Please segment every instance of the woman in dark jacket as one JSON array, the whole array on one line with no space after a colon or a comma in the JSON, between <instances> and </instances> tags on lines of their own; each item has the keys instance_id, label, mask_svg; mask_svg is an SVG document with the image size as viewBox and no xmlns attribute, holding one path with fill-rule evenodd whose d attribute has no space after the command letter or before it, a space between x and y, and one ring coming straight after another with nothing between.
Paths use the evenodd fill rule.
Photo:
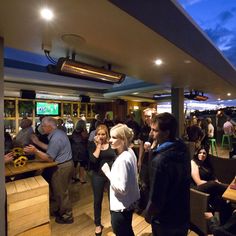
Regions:
<instances>
[{"instance_id":1,"label":"woman in dark jacket","mask_svg":"<svg viewBox=\"0 0 236 236\"><path fill-rule=\"evenodd\" d=\"M87 182L86 181L86 173L85 168L87 168L89 159L88 154L88 133L86 127L86 122L83 120L79 120L76 126L76 129L73 131L71 139L72 155L72 156L74 163L75 171L73 179L75 181L79 180L82 184ZM79 170L79 179L76 178L76 168L78 165L78 163L80 163Z\"/></svg>"},{"instance_id":2,"label":"woman in dark jacket","mask_svg":"<svg viewBox=\"0 0 236 236\"><path fill-rule=\"evenodd\" d=\"M96 227L95 230L95 235L97 236L102 235L102 231L103 227L101 223L101 212L103 196L104 188L107 183L108 185L108 179L102 171L101 167L107 162L111 168L111 166L116 156L116 155L113 149L111 149L109 142L109 137L108 130L107 126L102 124L97 127L94 139L94 141L90 142L89 147L89 157L90 161L92 164L92 184L94 199L94 222Z\"/></svg>"},{"instance_id":3,"label":"woman in dark jacket","mask_svg":"<svg viewBox=\"0 0 236 236\"><path fill-rule=\"evenodd\" d=\"M213 209L211 210L215 211L219 211L220 213L220 218L222 223L224 223L229 217L232 212L232 210L231 206L224 201L221 196L227 188L227 185L220 183L217 179L214 174L214 171L211 164L209 156L205 148L200 148L196 154L191 162L192 187L200 191L210 194L209 204Z\"/></svg>"}]
</instances>

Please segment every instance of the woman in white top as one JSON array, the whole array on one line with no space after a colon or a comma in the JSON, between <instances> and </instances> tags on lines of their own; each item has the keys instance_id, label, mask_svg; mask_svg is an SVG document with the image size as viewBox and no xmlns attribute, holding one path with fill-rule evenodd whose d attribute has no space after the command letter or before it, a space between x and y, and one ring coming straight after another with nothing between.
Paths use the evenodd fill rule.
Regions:
<instances>
[{"instance_id":1,"label":"woman in white top","mask_svg":"<svg viewBox=\"0 0 236 236\"><path fill-rule=\"evenodd\" d=\"M102 170L109 179L110 181L110 200L111 222L114 233L118 236L135 236L132 227L133 204L138 200L140 196L137 179L137 160L135 155L133 151L129 147L133 138L133 131L124 124L119 124L110 129L110 134L111 138L110 139L111 148L116 150L118 155L115 161L112 166L111 170L107 163L103 164Z\"/></svg>"}]
</instances>

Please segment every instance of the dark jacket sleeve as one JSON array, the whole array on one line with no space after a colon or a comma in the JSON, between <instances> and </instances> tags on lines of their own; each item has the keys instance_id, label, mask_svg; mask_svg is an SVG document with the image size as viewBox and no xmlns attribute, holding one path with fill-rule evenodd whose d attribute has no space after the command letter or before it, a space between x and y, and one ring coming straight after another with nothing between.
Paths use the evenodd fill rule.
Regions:
<instances>
[{"instance_id":1,"label":"dark jacket sleeve","mask_svg":"<svg viewBox=\"0 0 236 236\"><path fill-rule=\"evenodd\" d=\"M151 187L150 191L149 202L145 212L146 212L146 218L151 218L152 215L158 215L162 210L162 206L166 206L166 196L169 185L169 179L164 168L164 163L160 163L160 159L156 158L152 161L151 173L151 177L150 175L151 181Z\"/></svg>"},{"instance_id":2,"label":"dark jacket sleeve","mask_svg":"<svg viewBox=\"0 0 236 236\"><path fill-rule=\"evenodd\" d=\"M159 161L161 160L157 158L155 158L152 162L151 178L153 178L151 181L150 201L155 205L158 211L160 211L162 210L162 206L165 206L167 191L169 187L169 178L167 173L169 172L165 171L165 163Z\"/></svg>"}]
</instances>

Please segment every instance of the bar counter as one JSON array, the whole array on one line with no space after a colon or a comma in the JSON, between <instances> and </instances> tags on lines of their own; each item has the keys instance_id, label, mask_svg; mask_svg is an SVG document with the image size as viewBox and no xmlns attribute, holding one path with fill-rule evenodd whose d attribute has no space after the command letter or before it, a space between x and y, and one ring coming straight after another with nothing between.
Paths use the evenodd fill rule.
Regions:
<instances>
[{"instance_id":1,"label":"bar counter","mask_svg":"<svg viewBox=\"0 0 236 236\"><path fill-rule=\"evenodd\" d=\"M10 176L14 176L20 174L32 171L41 170L45 169L46 168L57 166L57 163L55 162L46 162L41 160L35 159L37 160L31 160L27 161L25 165L21 167L15 167L13 163L9 163L5 164L5 176L10 177Z\"/></svg>"}]
</instances>

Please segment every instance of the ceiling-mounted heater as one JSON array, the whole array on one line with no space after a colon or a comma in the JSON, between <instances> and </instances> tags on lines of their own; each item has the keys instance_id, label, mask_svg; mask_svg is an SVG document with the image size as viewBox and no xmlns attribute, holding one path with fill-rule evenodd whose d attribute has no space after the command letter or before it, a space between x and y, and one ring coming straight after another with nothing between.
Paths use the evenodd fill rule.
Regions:
<instances>
[{"instance_id":1,"label":"ceiling-mounted heater","mask_svg":"<svg viewBox=\"0 0 236 236\"><path fill-rule=\"evenodd\" d=\"M209 98L202 93L204 92L200 92L195 90L196 91L191 91L187 94L184 95L184 97L191 100L201 101L205 101Z\"/></svg>"},{"instance_id":2,"label":"ceiling-mounted heater","mask_svg":"<svg viewBox=\"0 0 236 236\"><path fill-rule=\"evenodd\" d=\"M121 83L125 78L125 74L120 73L93 66L73 60L66 58L60 58L57 63L56 67L54 69L57 71L53 71L58 74L62 74L77 77L83 77L91 80L95 80L100 82L111 83Z\"/></svg>"}]
</instances>

